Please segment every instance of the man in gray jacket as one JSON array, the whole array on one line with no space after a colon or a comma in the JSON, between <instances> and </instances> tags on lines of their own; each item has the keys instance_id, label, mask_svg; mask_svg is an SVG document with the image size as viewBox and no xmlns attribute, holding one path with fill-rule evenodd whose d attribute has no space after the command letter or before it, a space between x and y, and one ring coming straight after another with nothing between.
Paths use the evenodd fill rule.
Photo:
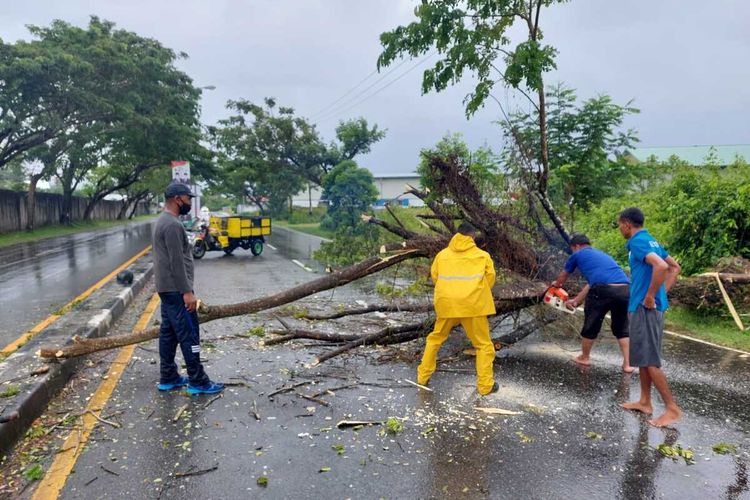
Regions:
<instances>
[{"instance_id":1,"label":"man in gray jacket","mask_svg":"<svg viewBox=\"0 0 750 500\"><path fill-rule=\"evenodd\" d=\"M160 366L160 382L157 387L162 392L186 386L188 394L213 394L221 392L224 388L224 384L212 382L205 372L200 360L200 341L197 311L197 300L193 290L193 265L192 250L184 228L177 216L189 213L193 195L187 185L173 182L166 188L165 195L166 200L164 210L157 220L153 232L153 253L156 290L161 298L161 324L159 340ZM179 344L187 367L188 377L180 376L175 361L176 349Z\"/></svg>"}]
</instances>

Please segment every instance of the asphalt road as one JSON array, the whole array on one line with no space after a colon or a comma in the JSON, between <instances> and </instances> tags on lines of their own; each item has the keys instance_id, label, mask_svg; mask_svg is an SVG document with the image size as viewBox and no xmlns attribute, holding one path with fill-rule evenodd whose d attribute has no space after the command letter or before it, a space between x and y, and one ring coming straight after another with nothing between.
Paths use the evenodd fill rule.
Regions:
<instances>
[{"instance_id":1,"label":"asphalt road","mask_svg":"<svg viewBox=\"0 0 750 500\"><path fill-rule=\"evenodd\" d=\"M0 323L0 346L6 345L63 305L69 302L114 269L151 243L152 222L140 222L105 230L87 232L30 243L20 244L0 249L0 302L3 319ZM274 233L269 239L269 243L288 259L294 259L302 265L317 269L321 268L312 258L313 252L319 248L322 239L283 228L274 228ZM227 262L252 256L249 252L238 249L235 255L227 257ZM220 251L208 254L214 257L224 256Z\"/></svg>"},{"instance_id":2,"label":"asphalt road","mask_svg":"<svg viewBox=\"0 0 750 500\"><path fill-rule=\"evenodd\" d=\"M157 393L158 357L154 341L139 348L103 414L123 424L121 429L99 425L63 489L62 498L179 498L300 498L562 498L749 498L747 473L750 445L750 376L748 356L674 338L665 339L665 368L686 417L673 431L651 428L642 417L621 410L618 404L638 395L638 377L622 374L616 345L609 335L596 346L593 367L581 368L571 362L578 344L572 331L542 331L499 353L495 364L500 393L481 399L474 391L473 359L460 353L466 342L455 333L440 353L445 361L431 382L432 394L419 390L404 381L413 378L421 346L419 342L392 348L366 348L310 369L304 366L327 347L309 348L300 343L264 348L255 336L237 337L260 324L267 330L280 328L271 315L260 314L211 322L202 329L207 370L212 378L236 383L220 399ZM273 249L256 258L241 252L229 257L211 253L196 265L197 293L209 303L231 303L278 291L315 277ZM310 310L336 309L359 300L376 301L364 285L351 285L304 300ZM381 421L395 416L405 424L402 432L390 435L377 425L356 430L335 428L344 419ZM373 331L383 319L359 317L328 325L305 325L335 331ZM663 444L691 449L695 454L695 465L662 456L655 448ZM481 406L520 411L516 416L488 416L474 409ZM738 446L737 454L717 455L711 448L721 442ZM95 380L103 366L95 366L78 380ZM79 399L86 400L92 385L78 387ZM306 382L292 390L269 397L275 390ZM324 400L329 406L303 398L302 394ZM258 477L268 477L268 486L256 485Z\"/></svg>"},{"instance_id":3,"label":"asphalt road","mask_svg":"<svg viewBox=\"0 0 750 500\"><path fill-rule=\"evenodd\" d=\"M105 230L86 232L29 243L18 244L0 249L0 300L2 315L0 323L0 346L6 345L63 305L69 302L118 266L143 249L151 243L151 222L139 222Z\"/></svg>"}]
</instances>

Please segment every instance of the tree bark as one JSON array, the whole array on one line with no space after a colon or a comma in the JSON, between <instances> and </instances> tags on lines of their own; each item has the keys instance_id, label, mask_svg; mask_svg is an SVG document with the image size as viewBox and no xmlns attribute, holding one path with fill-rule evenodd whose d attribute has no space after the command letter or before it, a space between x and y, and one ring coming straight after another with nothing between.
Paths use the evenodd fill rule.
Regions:
<instances>
[{"instance_id":1,"label":"tree bark","mask_svg":"<svg viewBox=\"0 0 750 500\"><path fill-rule=\"evenodd\" d=\"M60 223L63 225L72 225L72 191L68 188L64 188L62 197L62 201L60 217Z\"/></svg>"},{"instance_id":2,"label":"tree bark","mask_svg":"<svg viewBox=\"0 0 750 500\"><path fill-rule=\"evenodd\" d=\"M302 319L311 320L326 320L337 319L350 316L367 314L373 312L427 312L433 310L433 304L401 304L379 305L374 305L362 308L351 309L347 309L333 313L327 314L313 315L309 314L301 317Z\"/></svg>"},{"instance_id":3,"label":"tree bark","mask_svg":"<svg viewBox=\"0 0 750 500\"><path fill-rule=\"evenodd\" d=\"M117 220L122 220L124 219L126 215L132 200L130 198L121 200L122 201L122 205L119 212L117 216Z\"/></svg>"},{"instance_id":4,"label":"tree bark","mask_svg":"<svg viewBox=\"0 0 750 500\"><path fill-rule=\"evenodd\" d=\"M27 217L26 230L31 231L35 228L35 196L38 182L42 179L42 174L31 175L29 181L29 185L26 198L26 209Z\"/></svg>"},{"instance_id":5,"label":"tree bark","mask_svg":"<svg viewBox=\"0 0 750 500\"><path fill-rule=\"evenodd\" d=\"M92 217L93 211L96 206L104 197L97 195L88 199L87 204L84 210L84 213L82 219L85 221L90 221ZM120 218L118 215L118 219Z\"/></svg>"},{"instance_id":6,"label":"tree bark","mask_svg":"<svg viewBox=\"0 0 750 500\"><path fill-rule=\"evenodd\" d=\"M370 344L375 344L380 340L386 337L402 333L411 332L417 330L424 330L432 321L426 320L422 322L391 327L387 327L377 332L367 335L361 337L348 343L341 347L317 357L313 365L314 366L346 352L354 348Z\"/></svg>"}]
</instances>

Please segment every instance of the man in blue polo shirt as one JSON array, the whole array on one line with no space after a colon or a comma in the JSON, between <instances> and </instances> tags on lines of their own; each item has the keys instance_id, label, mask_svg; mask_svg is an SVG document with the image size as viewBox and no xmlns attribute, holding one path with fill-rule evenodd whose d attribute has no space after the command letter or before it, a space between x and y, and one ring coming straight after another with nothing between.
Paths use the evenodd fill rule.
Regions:
<instances>
[{"instance_id":1,"label":"man in blue polo shirt","mask_svg":"<svg viewBox=\"0 0 750 500\"><path fill-rule=\"evenodd\" d=\"M578 268L588 283L576 297L565 303L572 310L585 301L584 312L584 323L580 334L582 338L582 353L574 359L577 364L590 365L590 354L594 343L600 331L606 314L610 312L612 333L616 338L623 356L622 370L629 374L634 371L629 362L628 314L629 286L630 280L613 258L606 253L592 247L589 238L582 234L573 234L570 243L572 254L568 259L563 270L551 286L562 287L569 275Z\"/></svg>"},{"instance_id":2,"label":"man in blue polo shirt","mask_svg":"<svg viewBox=\"0 0 750 500\"><path fill-rule=\"evenodd\" d=\"M682 412L672 396L667 380L661 369L661 349L664 325L664 313L668 307L667 292L675 282L680 271L680 266L643 226L645 219L643 212L639 208L631 207L621 212L618 222L621 233L628 241L626 246L629 251L629 262L632 280L628 309L630 321L630 363L639 368L641 392L639 400L622 404L624 408L652 415L651 386L655 386L665 404L665 411L661 416L648 421L651 425L662 427L671 425L681 418Z\"/></svg>"}]
</instances>

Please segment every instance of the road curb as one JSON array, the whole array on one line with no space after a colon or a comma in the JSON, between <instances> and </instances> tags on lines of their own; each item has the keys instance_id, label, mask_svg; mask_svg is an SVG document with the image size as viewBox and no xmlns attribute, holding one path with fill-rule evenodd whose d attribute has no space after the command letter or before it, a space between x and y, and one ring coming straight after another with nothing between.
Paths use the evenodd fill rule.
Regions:
<instances>
[{"instance_id":1,"label":"road curb","mask_svg":"<svg viewBox=\"0 0 750 500\"><path fill-rule=\"evenodd\" d=\"M8 398L0 398L0 417L17 412L18 418L0 424L0 456L7 454L31 425L45 410L50 401L57 395L86 357L81 357L46 363L38 358L36 353L42 345L67 345L72 343L72 337L91 338L104 336L109 332L114 322L118 320L153 275L153 267L151 257L147 255L137 260L128 269L134 273L133 284L124 288L115 279L111 280L46 329L0 363L0 393L12 385L19 388L18 394ZM48 372L35 376L33 371L49 366Z\"/></svg>"}]
</instances>

